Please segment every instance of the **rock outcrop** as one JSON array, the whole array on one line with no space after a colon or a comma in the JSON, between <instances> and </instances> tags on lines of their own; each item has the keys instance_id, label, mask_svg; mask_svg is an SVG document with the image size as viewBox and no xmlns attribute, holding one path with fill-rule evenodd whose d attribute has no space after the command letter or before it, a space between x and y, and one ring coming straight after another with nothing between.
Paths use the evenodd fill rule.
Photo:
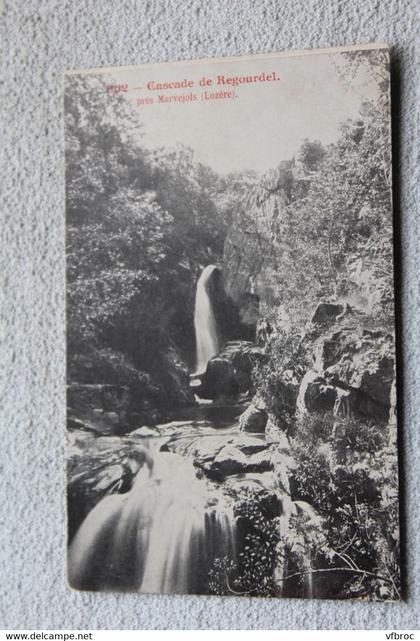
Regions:
<instances>
[{"instance_id":1,"label":"rock outcrop","mask_svg":"<svg viewBox=\"0 0 420 641\"><path fill-rule=\"evenodd\" d=\"M166 411L176 408L194 405L194 396L189 384L188 370L173 347L168 347L166 353L162 355L163 362L154 375L138 369L124 354L110 349L95 350L83 355L77 354L70 359L68 369L68 420L80 420L85 425L102 434L120 434L130 430L134 425L153 424L164 417Z\"/></svg>"},{"instance_id":2,"label":"rock outcrop","mask_svg":"<svg viewBox=\"0 0 420 641\"><path fill-rule=\"evenodd\" d=\"M84 430L72 429L68 433L67 459L68 463L68 520L70 529L69 534L70 539L88 513L104 496L115 493L125 493L131 488L134 478L142 466L147 460L148 454L143 445L142 441L125 437L97 436Z\"/></svg>"},{"instance_id":3,"label":"rock outcrop","mask_svg":"<svg viewBox=\"0 0 420 641\"><path fill-rule=\"evenodd\" d=\"M201 385L195 387L194 391L202 398L216 400L222 398L234 398L241 394L245 394L251 391L252 385L251 375L252 369L256 361L265 358L262 350L256 346L253 342L241 340L239 341L230 341L226 343L222 351L208 362L206 371L201 378Z\"/></svg>"},{"instance_id":4,"label":"rock outcrop","mask_svg":"<svg viewBox=\"0 0 420 641\"><path fill-rule=\"evenodd\" d=\"M264 434L267 422L268 416L263 403L260 399L254 399L247 409L245 411L239 418L239 426L242 431L252 433L260 433Z\"/></svg>"},{"instance_id":5,"label":"rock outcrop","mask_svg":"<svg viewBox=\"0 0 420 641\"><path fill-rule=\"evenodd\" d=\"M270 452L267 448L259 452L248 455L233 445L227 445L222 448L214 459L203 465L203 470L208 478L218 481L222 481L229 476L240 474L266 472L273 469L273 465Z\"/></svg>"},{"instance_id":6,"label":"rock outcrop","mask_svg":"<svg viewBox=\"0 0 420 641\"><path fill-rule=\"evenodd\" d=\"M67 393L67 405L70 424L80 428L85 428L103 434L123 433L128 426L128 415L130 400L130 392L128 388L123 386L100 384L83 384L73 383L68 386Z\"/></svg>"},{"instance_id":7,"label":"rock outcrop","mask_svg":"<svg viewBox=\"0 0 420 641\"><path fill-rule=\"evenodd\" d=\"M356 417L362 420L383 423L388 420L391 403L391 390L395 375L394 368L394 349L392 336L381 330L374 331L367 328L368 320L361 312L356 313L348 306L340 311L337 305L333 311L328 307L330 314L325 314L325 304L320 303L311 320L317 319L310 327L302 342L306 351L311 354L312 368L302 380L299 396L308 412L333 412L336 417L342 419Z\"/></svg>"}]
</instances>

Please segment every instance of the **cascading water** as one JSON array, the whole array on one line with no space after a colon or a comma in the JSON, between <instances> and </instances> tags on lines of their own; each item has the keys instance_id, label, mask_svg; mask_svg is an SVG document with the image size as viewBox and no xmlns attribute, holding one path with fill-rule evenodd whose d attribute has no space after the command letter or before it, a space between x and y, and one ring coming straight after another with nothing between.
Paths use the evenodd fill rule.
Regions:
<instances>
[{"instance_id":1,"label":"cascading water","mask_svg":"<svg viewBox=\"0 0 420 641\"><path fill-rule=\"evenodd\" d=\"M80 589L104 589L135 590L146 593L208 593L208 576L215 558L224 556L235 557L235 519L232 511L223 498L207 485L206 481L198 479L192 463L176 454L159 450L163 442L158 438L152 445L150 439L146 461L136 478L131 490L125 494L108 496L102 499L85 519L70 546L69 555L69 577L72 587Z\"/></svg>"},{"instance_id":2,"label":"cascading water","mask_svg":"<svg viewBox=\"0 0 420 641\"><path fill-rule=\"evenodd\" d=\"M204 373L206 369L208 361L216 355L219 351L219 340L217 330L217 326L212 303L208 290L210 280L213 274L218 268L214 265L208 265L202 272L197 283L194 320L196 343L196 375Z\"/></svg>"}]
</instances>

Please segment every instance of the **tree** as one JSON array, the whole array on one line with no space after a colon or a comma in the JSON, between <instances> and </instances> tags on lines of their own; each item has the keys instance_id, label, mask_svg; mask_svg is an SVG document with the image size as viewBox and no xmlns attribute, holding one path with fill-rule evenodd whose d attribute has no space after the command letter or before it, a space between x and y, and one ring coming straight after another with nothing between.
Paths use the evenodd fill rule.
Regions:
<instances>
[{"instance_id":1,"label":"tree","mask_svg":"<svg viewBox=\"0 0 420 641\"><path fill-rule=\"evenodd\" d=\"M69 357L99 349L109 354L116 350L132 360L135 366L152 374L157 381L167 380L170 361L178 369L194 360L193 310L196 280L204 265L220 262L227 228L239 198L237 191L240 177L221 177L211 169L197 162L191 149L179 145L174 148L146 149L142 144L142 124L138 115L122 95L108 95L107 86L113 80L97 75L74 75L67 78L65 97L66 125L66 181L68 313Z\"/></svg>"},{"instance_id":2,"label":"tree","mask_svg":"<svg viewBox=\"0 0 420 641\"><path fill-rule=\"evenodd\" d=\"M156 194L147 188L149 175L145 153L132 140L133 132L139 133L141 125L122 98L108 96L104 79L96 76L69 76L66 88L66 186L68 306L70 344L81 346L98 342L104 329L118 319L133 299L149 282L158 279L158 269L167 256L166 238L171 233L172 217L157 203Z\"/></svg>"}]
</instances>

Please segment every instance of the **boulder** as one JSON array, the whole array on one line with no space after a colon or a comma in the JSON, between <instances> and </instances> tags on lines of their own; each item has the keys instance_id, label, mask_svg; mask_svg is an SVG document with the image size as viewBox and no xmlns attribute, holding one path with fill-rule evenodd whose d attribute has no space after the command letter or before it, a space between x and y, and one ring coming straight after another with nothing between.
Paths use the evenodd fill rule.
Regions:
<instances>
[{"instance_id":1,"label":"boulder","mask_svg":"<svg viewBox=\"0 0 420 641\"><path fill-rule=\"evenodd\" d=\"M324 337L320 352L320 368L323 372L332 382L341 382L345 386L357 389L383 405L387 405L389 409L391 387L395 376L394 367L394 350L393 337L382 331L365 329L360 328L361 318L358 325L347 325L336 331Z\"/></svg>"},{"instance_id":2,"label":"boulder","mask_svg":"<svg viewBox=\"0 0 420 641\"><path fill-rule=\"evenodd\" d=\"M82 431L87 433L96 434L101 434L101 431L96 424L87 420L82 420L72 416L68 416L67 420L68 434L70 435L78 431Z\"/></svg>"},{"instance_id":3,"label":"boulder","mask_svg":"<svg viewBox=\"0 0 420 641\"><path fill-rule=\"evenodd\" d=\"M240 340L227 342L221 352L209 361L206 371L201 377L201 385L195 376L192 382L194 392L201 398L215 399L227 397L236 397L241 394L245 394L249 392L252 386L251 373L256 360L264 358L263 350L250 341Z\"/></svg>"},{"instance_id":4,"label":"boulder","mask_svg":"<svg viewBox=\"0 0 420 641\"><path fill-rule=\"evenodd\" d=\"M334 303L320 301L315 310L311 319L311 323L334 323L338 316L344 313L345 309L343 305Z\"/></svg>"},{"instance_id":5,"label":"boulder","mask_svg":"<svg viewBox=\"0 0 420 641\"><path fill-rule=\"evenodd\" d=\"M236 397L239 393L239 386L236 379L234 366L228 359L218 356L211 359L208 364L206 371L201 380L201 385L193 389L200 398L216 400L216 399L226 397Z\"/></svg>"},{"instance_id":6,"label":"boulder","mask_svg":"<svg viewBox=\"0 0 420 641\"><path fill-rule=\"evenodd\" d=\"M270 415L266 423L265 432L265 440L267 444L275 444L277 450L285 450L289 451L290 446L288 437L285 432L278 424L275 419Z\"/></svg>"},{"instance_id":7,"label":"boulder","mask_svg":"<svg viewBox=\"0 0 420 641\"><path fill-rule=\"evenodd\" d=\"M171 451L187 458L190 458L196 466L201 467L215 459L220 450L226 446L227 440L225 436L209 435L203 435L195 437L191 435L185 436L180 435L176 435L169 440L161 449L163 451Z\"/></svg>"},{"instance_id":8,"label":"boulder","mask_svg":"<svg viewBox=\"0 0 420 641\"><path fill-rule=\"evenodd\" d=\"M271 471L257 473L253 472L248 472L236 475L231 475L225 479L224 485L228 490L232 490L237 497L245 496L251 492L254 493L263 491L267 491L270 495L275 495L276 489L275 479Z\"/></svg>"},{"instance_id":9,"label":"boulder","mask_svg":"<svg viewBox=\"0 0 420 641\"><path fill-rule=\"evenodd\" d=\"M335 387L327 384L327 382L322 377L318 377L307 384L304 394L304 402L306 407L309 412L323 412L332 411L337 397L337 393Z\"/></svg>"},{"instance_id":10,"label":"boulder","mask_svg":"<svg viewBox=\"0 0 420 641\"><path fill-rule=\"evenodd\" d=\"M352 385L358 387L363 392L374 400L390 409L391 401L391 389L395 379L394 359L385 356L378 359L374 368L365 369L362 373L358 373L352 380Z\"/></svg>"},{"instance_id":11,"label":"boulder","mask_svg":"<svg viewBox=\"0 0 420 641\"><path fill-rule=\"evenodd\" d=\"M234 460L228 473L239 473L248 468L251 459L251 464L255 463L250 457L265 451L268 447L264 439L249 436L244 433L229 435L203 435L195 437L190 435L186 436L178 435L171 438L162 447L162 451L172 451L182 456L190 458L197 467L214 472L220 470L220 477L224 474L229 466L228 459Z\"/></svg>"},{"instance_id":12,"label":"boulder","mask_svg":"<svg viewBox=\"0 0 420 641\"><path fill-rule=\"evenodd\" d=\"M231 475L245 472L247 467L247 459L246 455L233 445L227 445L222 448L214 459L209 463L204 465L204 470L209 477L219 481Z\"/></svg>"},{"instance_id":13,"label":"boulder","mask_svg":"<svg viewBox=\"0 0 420 641\"><path fill-rule=\"evenodd\" d=\"M252 433L257 433L264 434L268 418L266 410L255 402L253 402L243 413L239 418L239 423L241 431Z\"/></svg>"},{"instance_id":14,"label":"boulder","mask_svg":"<svg viewBox=\"0 0 420 641\"><path fill-rule=\"evenodd\" d=\"M338 418L342 420L352 417L356 417L366 421L373 421L383 423L387 422L389 415L389 406L379 402L361 390L351 387L349 388L337 388L337 398L334 407L334 415Z\"/></svg>"},{"instance_id":15,"label":"boulder","mask_svg":"<svg viewBox=\"0 0 420 641\"><path fill-rule=\"evenodd\" d=\"M267 443L260 438L250 437L245 434L241 434L238 436L233 438L233 442L238 449L246 455L250 455L255 454L267 449Z\"/></svg>"},{"instance_id":16,"label":"boulder","mask_svg":"<svg viewBox=\"0 0 420 641\"><path fill-rule=\"evenodd\" d=\"M273 469L273 461L271 452L268 448L264 450L256 453L249 456L247 460L246 471L251 472L265 472Z\"/></svg>"},{"instance_id":17,"label":"boulder","mask_svg":"<svg viewBox=\"0 0 420 641\"><path fill-rule=\"evenodd\" d=\"M255 453L248 456L236 446L232 444L228 444L219 451L217 455L213 460L201 466L207 476L212 480L221 481L232 475L250 473L263 473L273 469L270 452L266 449Z\"/></svg>"},{"instance_id":18,"label":"boulder","mask_svg":"<svg viewBox=\"0 0 420 641\"><path fill-rule=\"evenodd\" d=\"M350 315L347 306L342 315L336 316L334 332L324 327L308 331L303 340L310 355L312 349L313 372L312 381L308 375L304 376L305 389L299 393L300 409L304 406L310 412L333 412L339 418L346 418L352 416L367 420L383 423L388 420L391 405L392 387L395 378L393 337L382 330L367 328L368 319L360 311L352 310Z\"/></svg>"},{"instance_id":19,"label":"boulder","mask_svg":"<svg viewBox=\"0 0 420 641\"><path fill-rule=\"evenodd\" d=\"M327 377L325 378L318 376L312 380L306 382L302 391L299 396L303 401L304 411L311 413L330 413L342 420L352 417L359 418L363 420L372 420L382 422L386 421L389 415L389 410L388 406L374 399L362 390L351 386L345 383L333 376L327 370ZM300 414L302 417L302 410Z\"/></svg>"}]
</instances>

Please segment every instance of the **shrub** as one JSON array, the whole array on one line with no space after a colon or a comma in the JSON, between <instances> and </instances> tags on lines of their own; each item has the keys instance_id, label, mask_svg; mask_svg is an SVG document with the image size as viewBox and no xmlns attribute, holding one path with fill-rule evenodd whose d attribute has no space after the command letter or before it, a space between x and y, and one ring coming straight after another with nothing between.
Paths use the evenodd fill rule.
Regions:
<instances>
[{"instance_id":1,"label":"shrub","mask_svg":"<svg viewBox=\"0 0 420 641\"><path fill-rule=\"evenodd\" d=\"M277 558L277 548L279 540L278 516L272 515L280 512L280 505L273 509L273 499L267 491L247 491L243 498L235 503L235 515L237 519L238 533L238 552L235 560L225 557L216 559L210 574L210 580L209 584L211 592L215 594L235 594L255 596L271 596L275 593L274 570Z\"/></svg>"},{"instance_id":2,"label":"shrub","mask_svg":"<svg viewBox=\"0 0 420 641\"><path fill-rule=\"evenodd\" d=\"M296 466L291 478L293 499L306 501L317 510L322 518L319 535L323 535L323 542L313 554L318 555L317 571L339 567L343 568L343 577L340 595L365 594L380 598L396 598L399 592L398 555L398 513L397 474L395 454L385 446L387 434L383 427L349 419L341 424L336 439L331 433L331 417L318 415L300 421L291 444ZM346 465L336 463L342 459L343 448L346 452ZM295 536L300 536L296 529Z\"/></svg>"}]
</instances>

